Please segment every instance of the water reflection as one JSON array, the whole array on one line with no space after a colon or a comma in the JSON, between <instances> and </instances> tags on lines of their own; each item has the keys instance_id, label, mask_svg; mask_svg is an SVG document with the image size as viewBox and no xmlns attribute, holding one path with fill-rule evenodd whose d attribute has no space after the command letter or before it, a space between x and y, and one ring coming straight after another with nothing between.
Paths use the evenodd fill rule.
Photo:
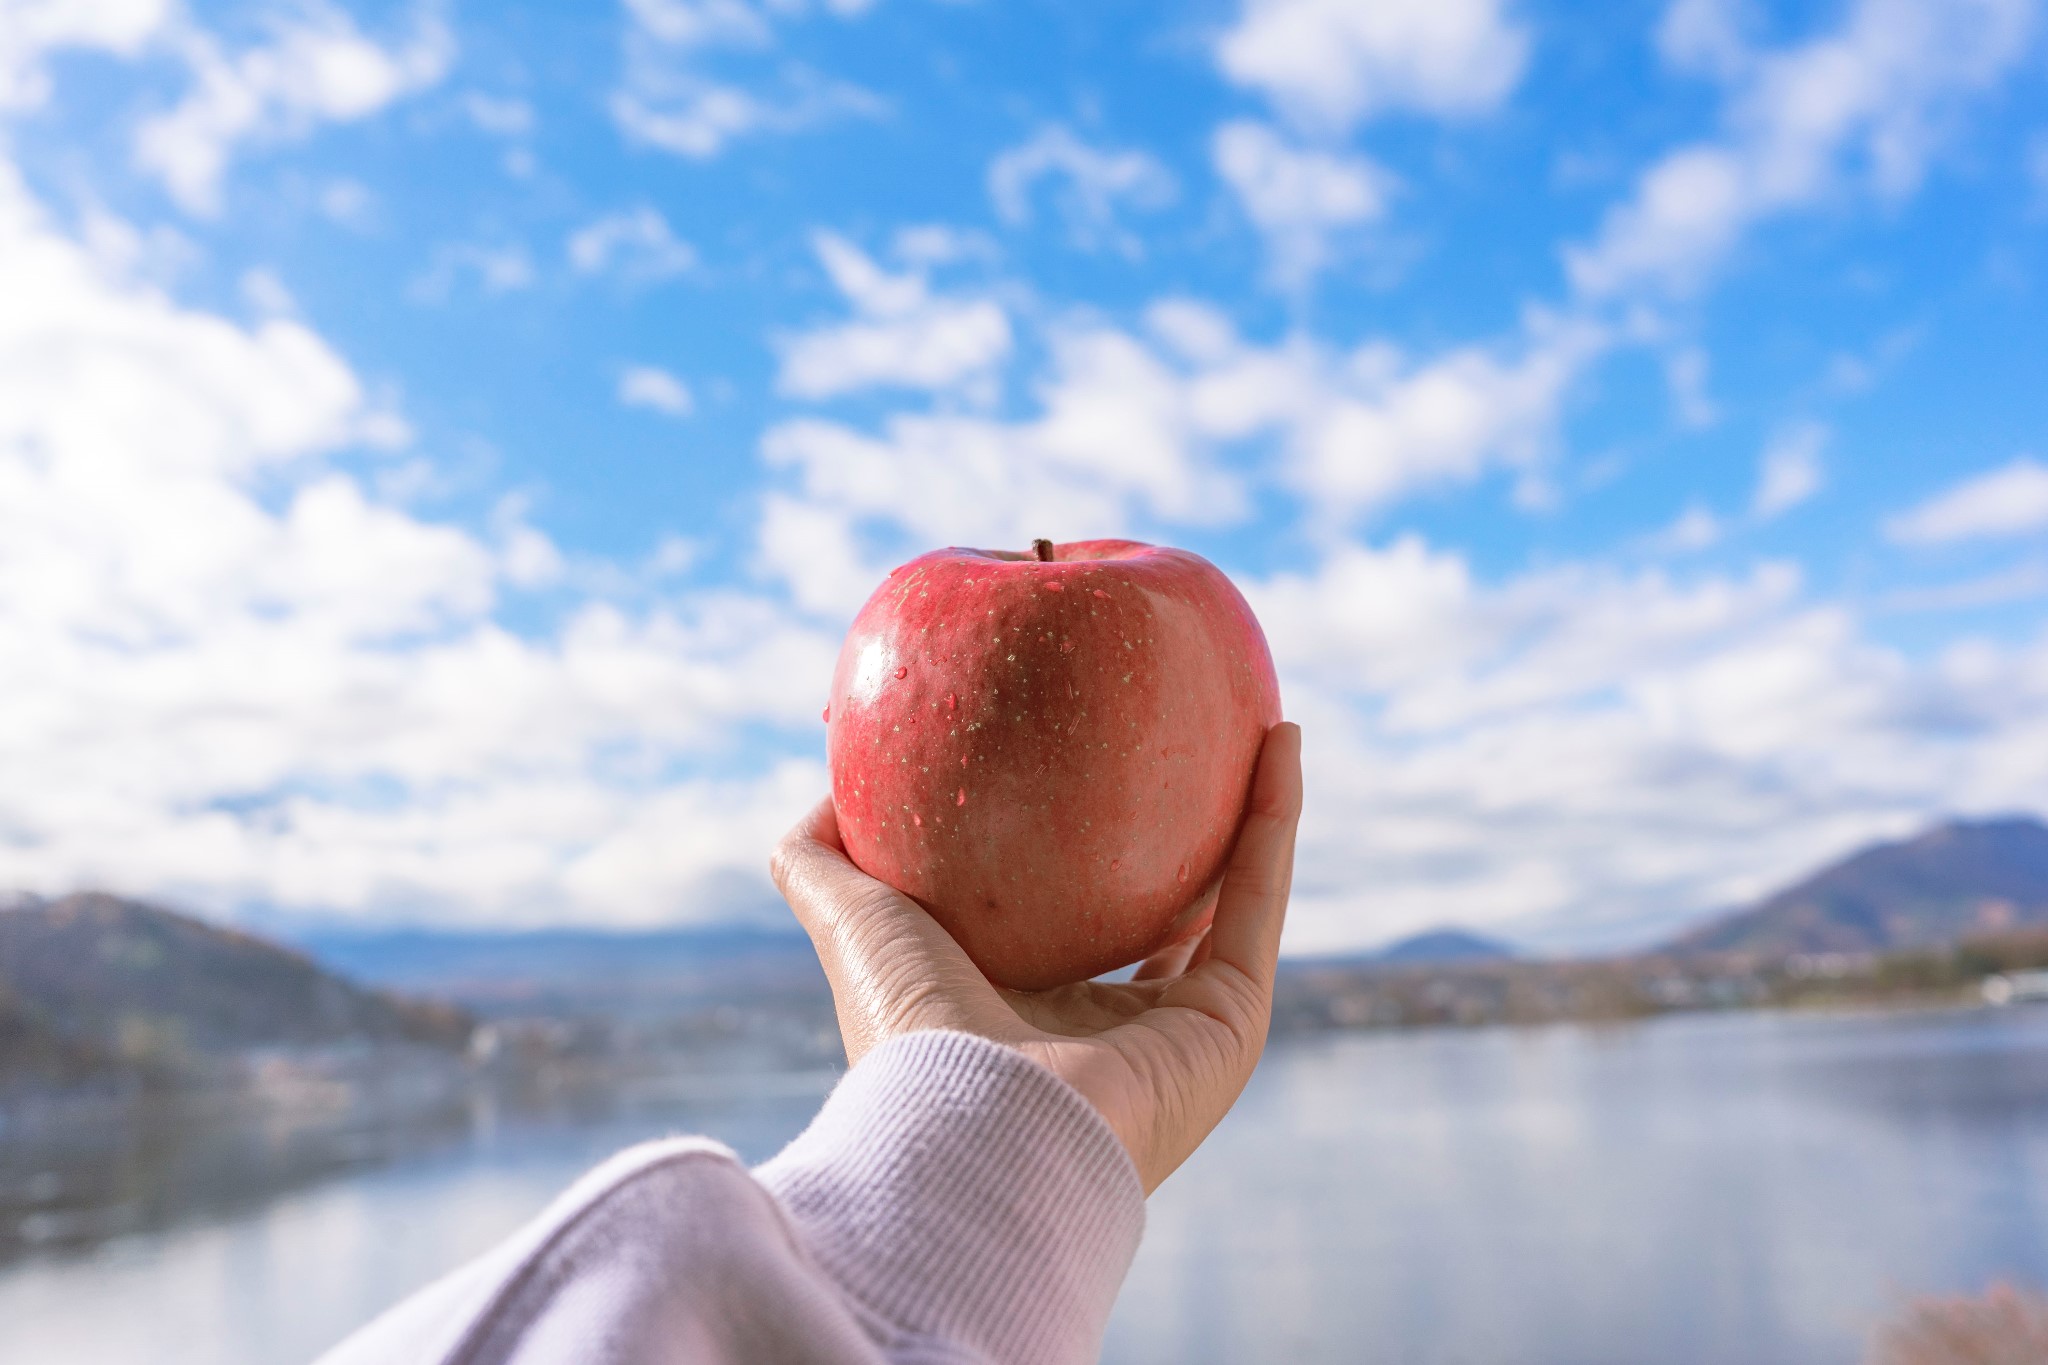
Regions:
<instances>
[{"instance_id":1,"label":"water reflection","mask_svg":"<svg viewBox=\"0 0 2048 1365\"><path fill-rule=\"evenodd\" d=\"M2011 1011L1846 1019L1760 1015L1670 1019L1628 1029L1330 1036L1276 1047L1232 1118L1152 1202L1148 1236L1111 1328L1107 1357L1122 1364L1250 1360L1454 1362L1853 1362L1870 1327L1908 1292L1979 1287L1996 1276L2048 1280L2048 1013ZM628 1142L674 1130L711 1132L754 1159L776 1150L811 1115L831 1076L804 1073L746 1078L673 1077L542 1104L482 1100L410 1133L185 1135L174 1151L113 1162L144 1231L20 1250L0 1275L0 1360L262 1365L304 1361L374 1310L517 1226L587 1165ZM91 1178L82 1148L66 1180Z\"/></svg>"},{"instance_id":2,"label":"water reflection","mask_svg":"<svg viewBox=\"0 0 2048 1365\"><path fill-rule=\"evenodd\" d=\"M1145 1252L1120 1305L1108 1355L1119 1361L1329 1360L1506 1361L1584 1365L1607 1361L1847 1362L1904 1291L1981 1286L1996 1275L2048 1279L2048 1193L2037 1178L2048 1151L2048 1017L1977 1014L1837 1020L1760 1015L1670 1020L1632 1029L1328 1039L1273 1056L1232 1118L1154 1203Z\"/></svg>"},{"instance_id":3,"label":"water reflection","mask_svg":"<svg viewBox=\"0 0 2048 1365\"><path fill-rule=\"evenodd\" d=\"M88 1246L80 1237L20 1250L0 1275L0 1360L12 1365L302 1365L374 1312L515 1229L584 1169L629 1143L674 1132L712 1133L752 1161L766 1158L801 1130L834 1080L831 1072L811 1071L748 1077L686 1074L536 1096L479 1095L430 1121L376 1132L312 1125L282 1143L262 1125L210 1124L193 1115L117 1149L108 1178L137 1181L134 1199L109 1198L107 1217L162 1225ZM90 1158L74 1153L74 1172L91 1170ZM20 1152L9 1151L7 1165L21 1170Z\"/></svg>"}]
</instances>

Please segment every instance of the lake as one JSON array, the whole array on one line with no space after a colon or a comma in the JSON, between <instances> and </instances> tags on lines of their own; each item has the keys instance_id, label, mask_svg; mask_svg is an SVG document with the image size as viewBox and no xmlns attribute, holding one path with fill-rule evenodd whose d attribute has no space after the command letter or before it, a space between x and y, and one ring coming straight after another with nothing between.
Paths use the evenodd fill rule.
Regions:
<instances>
[{"instance_id":1,"label":"lake","mask_svg":"<svg viewBox=\"0 0 2048 1365\"><path fill-rule=\"evenodd\" d=\"M1276 1043L1233 1116L1152 1201L1147 1236L1108 1332L1110 1362L1383 1361L1414 1365L1855 1362L1871 1329L1914 1293L1977 1290L1996 1278L2048 1284L2048 1009L2020 1008L1859 1016L1740 1014L1670 1017L1633 1026L1331 1035ZM23 1365L287 1365L306 1361L374 1311L517 1226L592 1161L638 1138L679 1130L708 1132L759 1159L799 1130L832 1078L817 1072L737 1084L681 1080L536 1112L508 1113L480 1103L407 1143L386 1143L309 1166L280 1192L203 1200L189 1210L162 1196L128 1233L15 1253L0 1270L0 1361Z\"/></svg>"}]
</instances>

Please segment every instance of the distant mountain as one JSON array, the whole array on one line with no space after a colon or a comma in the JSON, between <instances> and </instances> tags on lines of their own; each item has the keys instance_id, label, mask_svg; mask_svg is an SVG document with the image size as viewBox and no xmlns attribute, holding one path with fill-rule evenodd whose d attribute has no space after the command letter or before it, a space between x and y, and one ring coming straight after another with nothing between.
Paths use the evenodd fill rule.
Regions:
<instances>
[{"instance_id":1,"label":"distant mountain","mask_svg":"<svg viewBox=\"0 0 2048 1365\"><path fill-rule=\"evenodd\" d=\"M294 941L317 960L355 979L393 989L430 994L486 1011L565 1008L609 1013L672 1013L679 1007L737 1003L753 1005L826 998L828 988L814 951L801 932L747 927L710 927L637 931L546 929L528 931L346 928L309 929L293 934Z\"/></svg>"},{"instance_id":2,"label":"distant mountain","mask_svg":"<svg viewBox=\"0 0 2048 1365\"><path fill-rule=\"evenodd\" d=\"M66 1037L45 1014L0 986L0 1083L12 1081L54 1085L82 1077L104 1074L122 1069L120 1059L112 1052L90 1042Z\"/></svg>"},{"instance_id":3,"label":"distant mountain","mask_svg":"<svg viewBox=\"0 0 2048 1365\"><path fill-rule=\"evenodd\" d=\"M1337 971L1365 971L1471 965L1520 961L1521 951L1506 942L1461 929L1446 926L1418 933L1378 949L1282 959L1280 973L1291 977Z\"/></svg>"},{"instance_id":4,"label":"distant mountain","mask_svg":"<svg viewBox=\"0 0 2048 1365\"><path fill-rule=\"evenodd\" d=\"M152 905L93 892L48 901L20 897L0 908L0 1071L13 1075L73 1075L115 1067L172 1072L209 1058L257 1047L409 1042L456 1046L467 1040L471 1023L458 1009L402 999L353 985L291 949Z\"/></svg>"},{"instance_id":5,"label":"distant mountain","mask_svg":"<svg viewBox=\"0 0 2048 1365\"><path fill-rule=\"evenodd\" d=\"M2048 923L2048 826L2029 816L1945 823L1909 840L1872 846L1835 863L1751 907L1691 931L1669 945L1675 952L1742 952L1775 957L1797 953L1874 952L1947 944L1973 935Z\"/></svg>"},{"instance_id":6,"label":"distant mountain","mask_svg":"<svg viewBox=\"0 0 2048 1365\"><path fill-rule=\"evenodd\" d=\"M1419 933L1398 941L1375 954L1375 960L1390 965L1429 965L1510 960L1521 956L1516 949L1505 942L1457 928L1440 928Z\"/></svg>"}]
</instances>

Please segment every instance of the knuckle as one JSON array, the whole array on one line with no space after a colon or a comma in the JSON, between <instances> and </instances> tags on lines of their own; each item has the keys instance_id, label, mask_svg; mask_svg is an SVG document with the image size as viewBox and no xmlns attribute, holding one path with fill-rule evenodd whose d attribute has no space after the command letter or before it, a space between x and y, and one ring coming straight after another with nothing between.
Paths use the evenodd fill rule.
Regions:
<instances>
[{"instance_id":1,"label":"knuckle","mask_svg":"<svg viewBox=\"0 0 2048 1365\"><path fill-rule=\"evenodd\" d=\"M793 834L782 837L771 851L768 863L771 877L778 888L787 891L803 854L797 836Z\"/></svg>"},{"instance_id":2,"label":"knuckle","mask_svg":"<svg viewBox=\"0 0 2048 1365\"><path fill-rule=\"evenodd\" d=\"M1266 993L1259 982L1236 964L1225 962L1219 980L1225 997L1240 1022L1262 1016L1266 1005Z\"/></svg>"}]
</instances>

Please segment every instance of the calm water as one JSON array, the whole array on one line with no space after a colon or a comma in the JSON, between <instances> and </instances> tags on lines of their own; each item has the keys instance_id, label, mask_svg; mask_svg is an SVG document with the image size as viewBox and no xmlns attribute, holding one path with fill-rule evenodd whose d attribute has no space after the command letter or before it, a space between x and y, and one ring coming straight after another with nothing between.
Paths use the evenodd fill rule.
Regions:
<instances>
[{"instance_id":1,"label":"calm water","mask_svg":"<svg viewBox=\"0 0 2048 1365\"><path fill-rule=\"evenodd\" d=\"M1147 1238L1109 1333L1112 1362L1383 1361L1422 1365L1854 1362L1871 1327L1910 1293L1978 1288L1998 1277L2048 1284L2048 1010L1848 1018L1753 1015L1675 1019L1625 1029L1337 1036L1276 1047L1232 1118L1153 1201ZM747 1094L651 1090L567 1117L510 1119L480 1111L415 1154L327 1174L269 1202L224 1206L83 1251L37 1253L0 1269L0 1359L11 1365L280 1365L305 1361L381 1306L513 1228L589 1163L630 1140L679 1128L710 1132L759 1158L795 1132L815 1106L826 1078L792 1076Z\"/></svg>"}]
</instances>

